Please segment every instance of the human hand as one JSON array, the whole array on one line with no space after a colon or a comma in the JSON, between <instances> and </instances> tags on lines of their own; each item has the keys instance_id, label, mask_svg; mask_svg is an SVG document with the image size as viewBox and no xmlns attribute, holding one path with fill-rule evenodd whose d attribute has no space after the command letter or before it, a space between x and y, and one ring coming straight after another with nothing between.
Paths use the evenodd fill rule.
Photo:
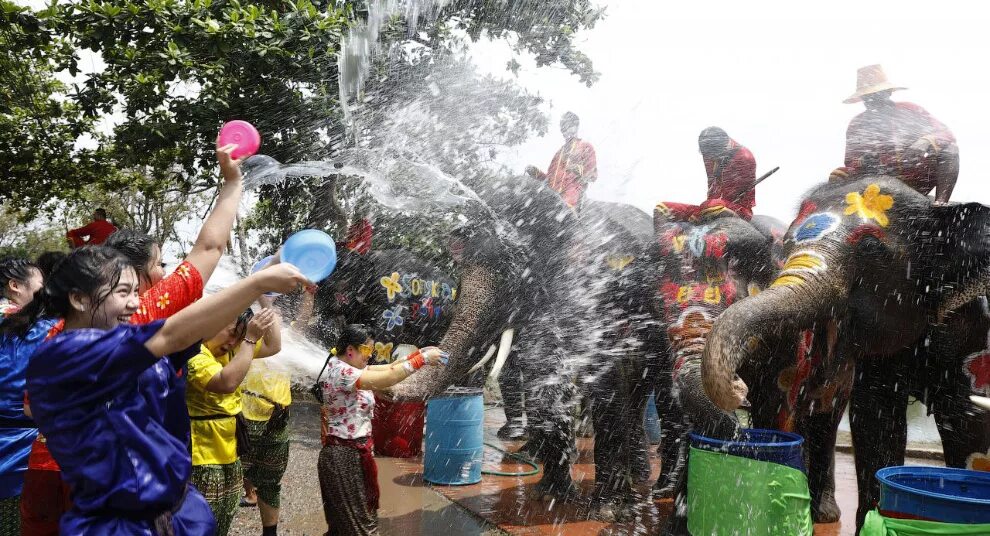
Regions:
<instances>
[{"instance_id":1,"label":"human hand","mask_svg":"<svg viewBox=\"0 0 990 536\"><path fill-rule=\"evenodd\" d=\"M432 366L446 366L449 360L449 354L436 347L426 347L419 350L424 359L426 364Z\"/></svg>"},{"instance_id":2,"label":"human hand","mask_svg":"<svg viewBox=\"0 0 990 536\"><path fill-rule=\"evenodd\" d=\"M247 327L246 334L246 338L256 342L266 334L274 323L277 317L273 309L265 309L254 315Z\"/></svg>"},{"instance_id":3,"label":"human hand","mask_svg":"<svg viewBox=\"0 0 990 536\"><path fill-rule=\"evenodd\" d=\"M231 181L240 180L242 176L240 169L240 165L243 159L232 159L231 152L237 148L237 144L229 144L222 147L218 146L216 152L220 167L221 173L225 181Z\"/></svg>"},{"instance_id":4,"label":"human hand","mask_svg":"<svg viewBox=\"0 0 990 536\"><path fill-rule=\"evenodd\" d=\"M283 294L287 294L302 286L310 283L299 271L295 266L287 263L282 263L268 267L257 272L249 277L257 279L261 292L274 292Z\"/></svg>"},{"instance_id":5,"label":"human hand","mask_svg":"<svg viewBox=\"0 0 990 536\"><path fill-rule=\"evenodd\" d=\"M737 408L743 406L747 402L748 387L744 381L740 377L736 376L731 385L733 397L734 407Z\"/></svg>"},{"instance_id":6,"label":"human hand","mask_svg":"<svg viewBox=\"0 0 990 536\"><path fill-rule=\"evenodd\" d=\"M525 168L525 172L529 175L534 179L539 177L540 173L539 169L534 166L530 165Z\"/></svg>"}]
</instances>

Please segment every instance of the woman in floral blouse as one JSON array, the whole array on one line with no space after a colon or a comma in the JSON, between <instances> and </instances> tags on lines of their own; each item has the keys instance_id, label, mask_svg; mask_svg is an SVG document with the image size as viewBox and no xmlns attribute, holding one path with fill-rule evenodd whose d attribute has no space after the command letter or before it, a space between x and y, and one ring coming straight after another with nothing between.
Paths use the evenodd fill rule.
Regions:
<instances>
[{"instance_id":1,"label":"woman in floral blouse","mask_svg":"<svg viewBox=\"0 0 990 536\"><path fill-rule=\"evenodd\" d=\"M378 535L377 514L379 494L376 465L372 454L371 421L375 404L374 391L386 389L404 380L426 365L436 366L446 363L448 355L433 346L417 350L405 360L386 365L369 366L368 362L373 352L374 343L364 325L354 324L345 327L336 347L336 355L327 361L327 377L321 384L323 396L323 447L319 455L318 468L324 511L329 528L328 535Z\"/></svg>"}]
</instances>

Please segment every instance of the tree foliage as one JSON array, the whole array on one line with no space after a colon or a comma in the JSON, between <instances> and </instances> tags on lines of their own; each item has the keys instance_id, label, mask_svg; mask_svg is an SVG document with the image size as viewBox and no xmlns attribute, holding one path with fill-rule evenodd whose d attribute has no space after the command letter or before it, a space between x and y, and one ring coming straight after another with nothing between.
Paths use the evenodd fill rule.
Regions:
<instances>
[{"instance_id":1,"label":"tree foliage","mask_svg":"<svg viewBox=\"0 0 990 536\"><path fill-rule=\"evenodd\" d=\"M534 55L538 65L562 64L588 85L597 79L590 62L574 45L576 32L593 26L603 14L588 0L456 0L444 2L424 22L392 17L380 37L385 55L377 58L358 111L361 122L356 137L345 138L338 88L337 57L348 29L368 15L365 1L283 0L93 0L57 3L33 13L6 0L1 1L4 30L0 30L0 68L10 82L0 86L0 162L9 179L0 183L0 198L27 206L29 216L53 200L89 201L94 187L103 192L127 191L158 207L149 211L163 213L174 199L210 191L216 185L214 138L223 121L238 118L250 121L264 134L262 152L284 162L327 158L347 145L371 146L403 139L407 150L438 159L447 172L462 172L491 158L493 147L515 144L547 128L538 108L541 100L504 81L477 76L463 52L468 41L484 38L507 39L518 52ZM282 239L290 228L307 224L340 231L347 219L345 195L360 195L360 188L337 190L343 179L333 178L264 189L255 221L266 225L270 241Z\"/></svg>"}]
</instances>

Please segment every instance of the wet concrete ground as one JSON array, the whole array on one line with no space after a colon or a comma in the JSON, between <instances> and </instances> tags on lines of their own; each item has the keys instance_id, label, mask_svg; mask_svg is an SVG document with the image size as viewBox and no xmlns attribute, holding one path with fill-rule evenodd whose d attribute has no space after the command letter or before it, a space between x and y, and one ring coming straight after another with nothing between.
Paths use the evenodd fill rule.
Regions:
<instances>
[{"instance_id":1,"label":"wet concrete ground","mask_svg":"<svg viewBox=\"0 0 990 536\"><path fill-rule=\"evenodd\" d=\"M480 484L466 486L433 486L422 483L422 459L404 459L377 457L381 491L380 528L383 536L530 535L604 536L632 534L647 535L658 534L660 505L645 501L637 510L636 519L626 523L606 523L589 518L586 508L573 504L552 504L531 500L529 492L540 476L520 477L485 476ZM326 531L316 470L316 461L320 446L318 408L313 402L297 402L293 407L290 463L283 482L282 517L279 527L280 534L318 536ZM815 536L844 536L853 534L856 503L856 484L852 456L837 452L836 463L838 501L843 514L841 523L816 526ZM594 479L594 468L591 458L592 439L580 439L579 456L572 473L582 490L589 491ZM258 535L261 531L257 508L240 508L230 534L237 536ZM485 467L513 472L526 468L509 459L504 460L497 451L487 449ZM494 434L505 418L500 410L486 412L485 438L488 443L501 444ZM912 459L906 463L920 465L939 464L934 460ZM659 472L659 459L653 458L653 480ZM503 445L509 450L518 449L518 442ZM648 484L639 488L646 497Z\"/></svg>"}]
</instances>

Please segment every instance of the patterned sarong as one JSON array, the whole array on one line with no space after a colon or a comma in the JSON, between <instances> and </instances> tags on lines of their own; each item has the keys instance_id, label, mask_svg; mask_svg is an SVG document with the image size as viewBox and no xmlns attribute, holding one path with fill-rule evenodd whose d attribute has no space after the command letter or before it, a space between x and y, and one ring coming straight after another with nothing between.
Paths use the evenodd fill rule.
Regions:
<instances>
[{"instance_id":1,"label":"patterned sarong","mask_svg":"<svg viewBox=\"0 0 990 536\"><path fill-rule=\"evenodd\" d=\"M193 465L190 482L203 495L213 512L217 522L216 536L227 536L237 509L242 491L243 479L243 471L240 459L230 464L218 465Z\"/></svg>"},{"instance_id":2,"label":"patterned sarong","mask_svg":"<svg viewBox=\"0 0 990 536\"><path fill-rule=\"evenodd\" d=\"M273 430L266 431L268 421L257 421L245 419L248 434L250 438L251 452L242 457L245 478L256 488L259 499L269 506L276 508L280 508L280 499L281 481L287 466L289 455L289 442L288 421L284 422L280 428Z\"/></svg>"},{"instance_id":3,"label":"patterned sarong","mask_svg":"<svg viewBox=\"0 0 990 536\"><path fill-rule=\"evenodd\" d=\"M329 529L327 536L378 536L378 513L369 509L361 456L359 451L351 447L339 445L327 445L319 452L318 469L324 513Z\"/></svg>"}]
</instances>

